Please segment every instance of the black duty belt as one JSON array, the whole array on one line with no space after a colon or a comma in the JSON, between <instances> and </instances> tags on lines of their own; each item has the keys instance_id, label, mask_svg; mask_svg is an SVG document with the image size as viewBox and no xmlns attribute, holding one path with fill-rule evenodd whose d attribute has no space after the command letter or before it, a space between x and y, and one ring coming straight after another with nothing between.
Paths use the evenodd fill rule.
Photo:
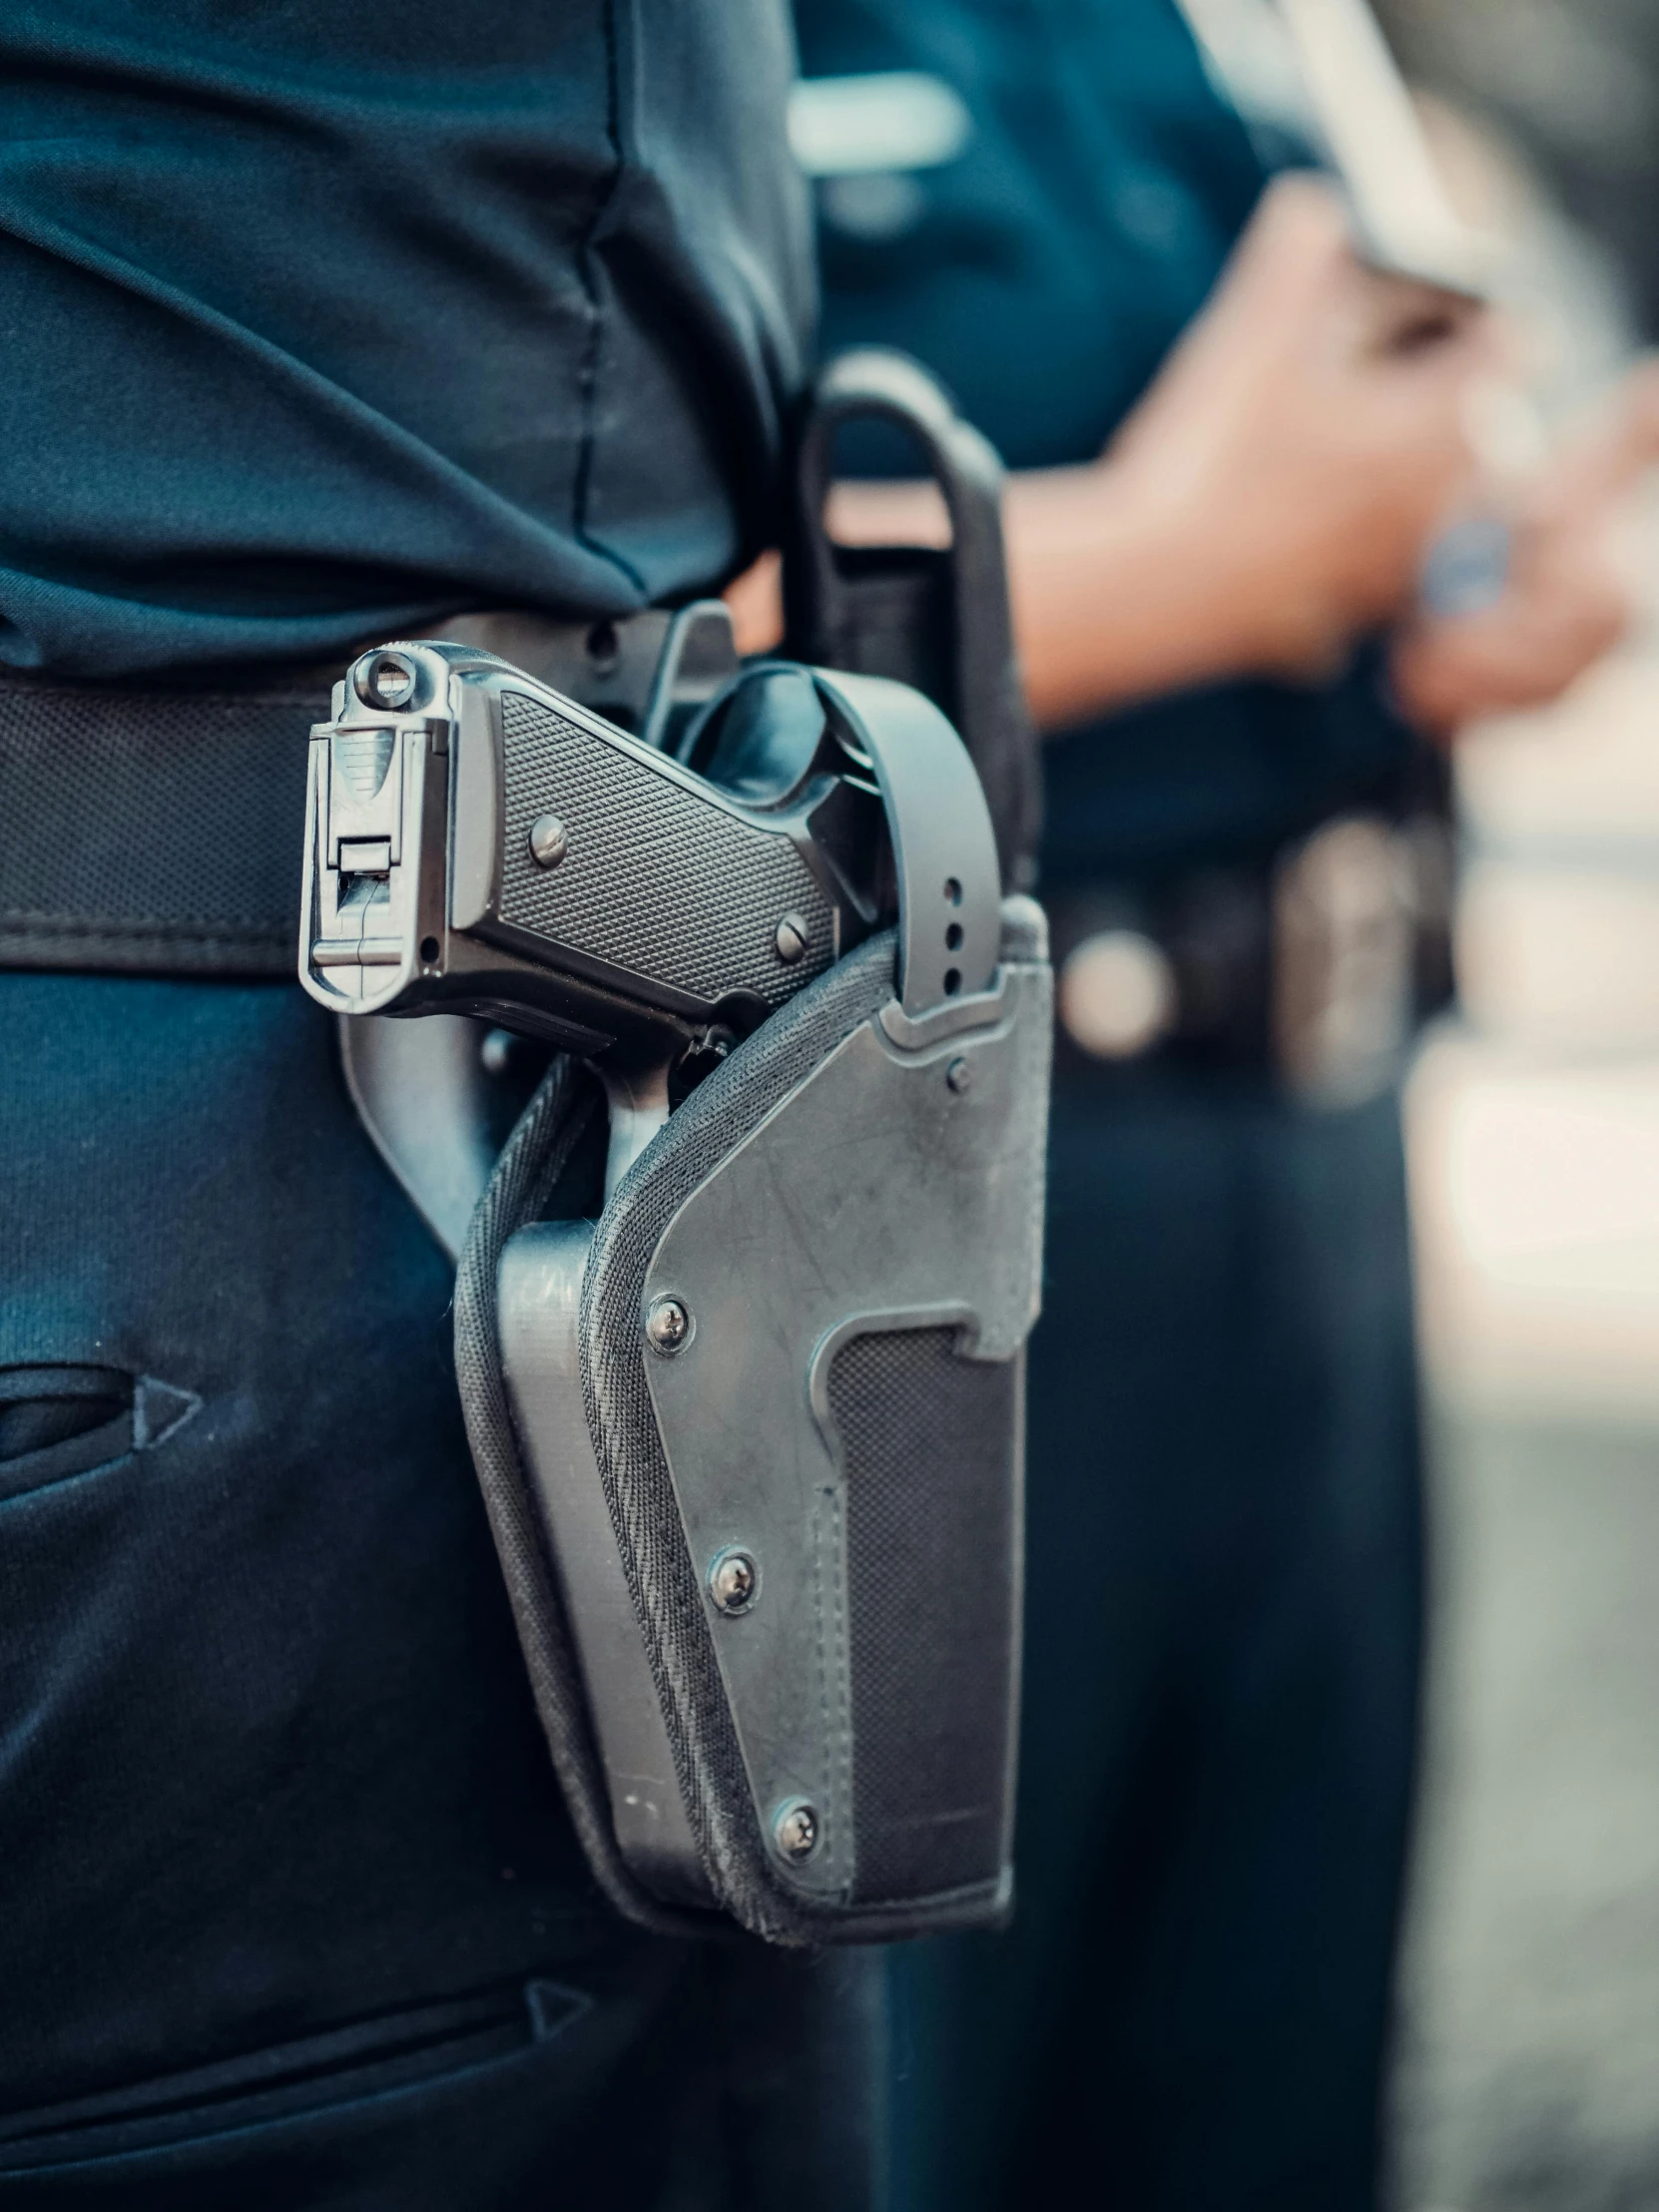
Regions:
<instances>
[{"instance_id":1,"label":"black duty belt","mask_svg":"<svg viewBox=\"0 0 1659 2212\"><path fill-rule=\"evenodd\" d=\"M147 974L290 977L296 966L308 730L329 715L331 683L350 655L325 671L297 671L260 685L157 689L63 684L14 675L0 683L0 967ZM484 646L631 729L640 726L673 617L655 609L614 623L562 623L527 614L466 615L432 627L444 634ZM707 685L735 665L728 637L725 662L717 651L696 674Z\"/></svg>"},{"instance_id":2,"label":"black duty belt","mask_svg":"<svg viewBox=\"0 0 1659 2212\"><path fill-rule=\"evenodd\" d=\"M1436 808L1394 819L1373 814L1337 816L1256 866L1189 869L1146 883L1104 881L1049 896L1060 1033L1059 1068L1157 1066L1260 1074L1308 1102L1341 1106L1376 1095L1396 1079L1419 1024L1450 997L1451 842L1448 819Z\"/></svg>"}]
</instances>

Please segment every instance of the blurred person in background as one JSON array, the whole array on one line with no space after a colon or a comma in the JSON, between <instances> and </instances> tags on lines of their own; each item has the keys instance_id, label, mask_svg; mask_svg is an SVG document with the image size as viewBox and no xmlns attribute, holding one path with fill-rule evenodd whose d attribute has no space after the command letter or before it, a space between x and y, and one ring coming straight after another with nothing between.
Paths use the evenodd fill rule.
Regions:
<instances>
[{"instance_id":1,"label":"blurred person in background","mask_svg":"<svg viewBox=\"0 0 1659 2212\"><path fill-rule=\"evenodd\" d=\"M796 0L805 73L796 139L817 179L826 345L895 343L934 368L1006 458L1010 576L1031 708L1049 737L1042 884L1062 968L1046 1313L1031 1355L1027 1673L1015 1927L894 1958L897 2202L962 2208L1056 2201L1060 2190L1131 2207L1367 2206L1375 2195L1379 2087L1414 1759L1421 1605L1418 1432L1397 1077L1415 953L1408 914L1387 925L1402 823L1421 802L1426 733L1557 693L1619 635L1627 605L1609 543L1612 509L1655 443L1649 386L1530 488L1501 599L1455 619L1424 613L1418 587L1435 533L1480 500L1466 427L1470 394L1503 350L1485 316L1362 268L1334 193L1306 175L1269 183L1242 125L1218 102L1171 0ZM901 540L929 531L932 510L897 454L865 446L833 503L842 537ZM756 646L775 620L759 579L737 602ZM1333 1049L1298 1055L1297 1003Z\"/></svg>"}]
</instances>

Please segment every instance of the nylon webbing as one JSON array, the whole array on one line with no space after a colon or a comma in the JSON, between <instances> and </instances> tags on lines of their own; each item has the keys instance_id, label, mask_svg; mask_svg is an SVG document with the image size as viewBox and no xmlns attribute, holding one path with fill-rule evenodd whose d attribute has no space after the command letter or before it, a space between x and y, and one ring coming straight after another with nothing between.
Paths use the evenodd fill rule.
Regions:
<instances>
[{"instance_id":1,"label":"nylon webbing","mask_svg":"<svg viewBox=\"0 0 1659 2212\"><path fill-rule=\"evenodd\" d=\"M152 693L9 680L0 691L0 966L121 972L284 976L295 972L308 727L329 714L327 684L260 692Z\"/></svg>"},{"instance_id":2,"label":"nylon webbing","mask_svg":"<svg viewBox=\"0 0 1659 2212\"><path fill-rule=\"evenodd\" d=\"M329 718L331 684L355 656L344 652L329 671L287 671L276 686L162 690L69 684L15 675L0 677L0 967L123 973L293 978L296 967L309 727ZM566 622L531 613L476 613L446 618L427 633L478 643L631 728L643 707L669 617L651 609L613 623Z\"/></svg>"}]
</instances>

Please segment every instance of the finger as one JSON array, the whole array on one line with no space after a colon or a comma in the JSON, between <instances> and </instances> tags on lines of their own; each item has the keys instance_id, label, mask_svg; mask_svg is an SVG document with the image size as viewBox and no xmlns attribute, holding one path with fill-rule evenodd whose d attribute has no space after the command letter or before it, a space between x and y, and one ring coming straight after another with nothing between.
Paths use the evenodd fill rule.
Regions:
<instances>
[{"instance_id":1,"label":"finger","mask_svg":"<svg viewBox=\"0 0 1659 2212\"><path fill-rule=\"evenodd\" d=\"M1228 264L1209 310L1212 320L1243 325L1260 336L1282 344L1287 328L1301 327L1356 270L1347 216L1340 198L1323 179L1300 173L1278 178L1265 191Z\"/></svg>"},{"instance_id":2,"label":"finger","mask_svg":"<svg viewBox=\"0 0 1659 2212\"><path fill-rule=\"evenodd\" d=\"M1374 350L1384 355L1414 356L1434 349L1483 347L1491 316L1483 301L1387 271L1364 269L1361 274L1367 288L1371 322L1370 342Z\"/></svg>"},{"instance_id":3,"label":"finger","mask_svg":"<svg viewBox=\"0 0 1659 2212\"><path fill-rule=\"evenodd\" d=\"M1557 525L1617 501L1659 458L1659 359L1648 359L1632 371L1592 426L1574 439L1560 455L1540 489L1538 508L1540 519Z\"/></svg>"},{"instance_id":4,"label":"finger","mask_svg":"<svg viewBox=\"0 0 1659 2212\"><path fill-rule=\"evenodd\" d=\"M1470 434L1467 395L1482 373L1477 352L1450 342L1428 354L1374 360L1354 384L1356 442L1380 458L1391 454L1400 473L1394 482L1396 496L1404 497L1408 484L1416 484L1432 506L1425 527L1442 517L1447 507L1472 492L1479 478L1479 462Z\"/></svg>"},{"instance_id":5,"label":"finger","mask_svg":"<svg viewBox=\"0 0 1659 2212\"><path fill-rule=\"evenodd\" d=\"M1274 179L1264 191L1234 254L1237 268L1257 272L1269 269L1287 277L1291 272L1327 272L1354 262L1350 217L1342 197L1329 180L1309 172L1292 172Z\"/></svg>"},{"instance_id":6,"label":"finger","mask_svg":"<svg viewBox=\"0 0 1659 2212\"><path fill-rule=\"evenodd\" d=\"M1510 600L1487 616L1413 626L1397 638L1391 659L1395 688L1406 711L1425 726L1446 734L1482 716L1543 705L1553 701L1618 643L1628 626L1629 604L1617 590L1609 588L1551 604Z\"/></svg>"},{"instance_id":7,"label":"finger","mask_svg":"<svg viewBox=\"0 0 1659 2212\"><path fill-rule=\"evenodd\" d=\"M1466 306L1461 315L1437 341L1374 354L1365 365L1366 401L1377 440L1393 444L1402 456L1417 454L1425 466L1438 466L1449 474L1448 492L1472 484L1481 471L1481 452L1475 433L1475 395L1491 381L1492 362L1501 354L1504 333L1490 311Z\"/></svg>"},{"instance_id":8,"label":"finger","mask_svg":"<svg viewBox=\"0 0 1659 2212\"><path fill-rule=\"evenodd\" d=\"M1161 373L1153 393L1163 408L1183 405L1205 421L1228 420L1247 396L1305 350L1338 289L1350 257L1343 211L1330 190L1317 179L1294 176L1271 184L1202 310L1189 324ZM1125 450L1147 427L1144 408L1116 441Z\"/></svg>"}]
</instances>

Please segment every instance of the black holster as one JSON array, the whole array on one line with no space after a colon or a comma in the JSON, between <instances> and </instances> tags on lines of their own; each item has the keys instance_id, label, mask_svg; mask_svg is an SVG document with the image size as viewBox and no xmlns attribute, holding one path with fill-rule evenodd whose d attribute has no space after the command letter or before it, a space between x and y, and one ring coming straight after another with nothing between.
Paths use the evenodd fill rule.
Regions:
<instances>
[{"instance_id":1,"label":"black holster","mask_svg":"<svg viewBox=\"0 0 1659 2212\"><path fill-rule=\"evenodd\" d=\"M456 1289L457 1364L472 1443L549 1743L594 1871L620 1909L650 1926L687 1931L731 1922L785 1944L868 1940L999 1922L1010 1908L1020 1632L1024 1346L1038 1307L1051 1015L1045 925L1028 898L1003 901L1001 958L989 988L911 1017L900 1004L893 933L871 937L767 1021L688 1097L606 1200L597 1184L605 1103L591 1076L559 1058L507 1146L472 1223ZM788 574L792 649L831 664L920 680L956 722L987 790L1004 883L1023 880L1035 828L1034 768L1009 637L994 458L912 363L861 354L829 371L805 428ZM862 411L903 422L941 480L955 531L954 548L851 557L829 544L820 525L835 428Z\"/></svg>"}]
</instances>

